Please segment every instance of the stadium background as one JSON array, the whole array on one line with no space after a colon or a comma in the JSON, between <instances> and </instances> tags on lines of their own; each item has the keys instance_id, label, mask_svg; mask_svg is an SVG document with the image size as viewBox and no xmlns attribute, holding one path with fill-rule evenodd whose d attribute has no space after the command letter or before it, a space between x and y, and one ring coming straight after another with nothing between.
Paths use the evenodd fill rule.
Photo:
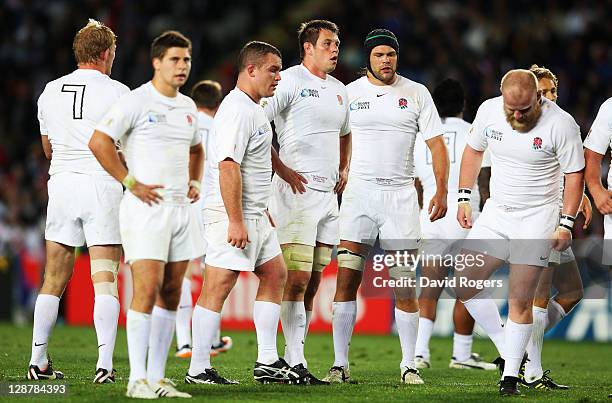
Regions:
<instances>
[{"instance_id":1,"label":"stadium background","mask_svg":"<svg viewBox=\"0 0 612 403\"><path fill-rule=\"evenodd\" d=\"M471 121L480 102L498 94L499 78L510 68L527 67L533 63L550 67L559 77L559 104L574 116L585 136L601 102L612 95L611 4L605 1L417 1L413 0L370 2L359 0L337 2L318 0L289 2L272 0L219 2L205 1L127 1L6 0L0 6L0 59L2 96L0 100L0 319L22 325L29 323L44 264L44 227L48 163L41 149L36 115L36 101L46 82L75 69L71 46L74 34L91 17L104 21L118 34L118 48L112 76L133 88L150 79L149 45L152 38L166 29L178 29L193 40L193 69L185 92L198 80L206 78L219 80L227 93L233 86L235 78L234 62L238 50L246 40L261 39L281 48L285 67L298 63L296 28L302 20L324 18L337 22L341 30L340 63L333 75L346 83L355 79L364 63L361 44L366 33L374 28L384 27L396 32L400 42L399 73L426 84L430 90L444 77L455 77L465 85L467 95L466 120ZM599 272L599 285L603 284L608 296L584 300L565 321L547 335L573 339L612 340L612 303L609 296L610 274ZM88 322L93 292L88 282L89 269L78 269L62 309L69 324ZM391 300L368 300L361 301L367 308L357 331L387 333L392 330ZM228 304L224 326L246 327L250 317L249 300L254 283L244 277L237 292ZM331 320L329 301L333 295L333 271L328 271L319 296L312 331L329 331ZM435 331L439 335L452 335L450 309L453 301L445 300L441 305ZM576 230L579 238L602 237L602 216L596 214L588 231Z\"/></svg>"}]
</instances>

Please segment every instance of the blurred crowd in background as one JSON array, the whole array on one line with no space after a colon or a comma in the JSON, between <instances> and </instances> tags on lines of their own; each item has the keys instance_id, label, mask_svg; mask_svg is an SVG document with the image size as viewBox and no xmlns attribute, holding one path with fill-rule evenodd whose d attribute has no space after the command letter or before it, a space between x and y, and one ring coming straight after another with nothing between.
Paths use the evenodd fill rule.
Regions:
<instances>
[{"instance_id":1,"label":"blurred crowd in background","mask_svg":"<svg viewBox=\"0 0 612 403\"><path fill-rule=\"evenodd\" d=\"M4 0L0 5L0 59L2 96L0 100L0 277L13 273L10 283L26 290L39 285L41 265L44 261L44 223L47 197L46 188L48 164L41 149L35 103L47 82L76 69L71 47L74 34L92 17L109 25L118 36L118 47L112 77L134 88L151 78L149 46L152 39L166 29L178 29L193 41L193 64L191 77L185 88L186 94L196 81L205 78L219 80L227 93L235 83L235 59L239 49L249 39L267 40L281 49L285 68L299 62L296 30L301 21L322 17L336 22L340 28L341 49L339 66L333 75L347 83L357 78L365 64L362 49L363 38L373 28L388 28L397 34L400 43L399 72L404 76L426 84L431 91L436 83L447 77L457 78L465 85L467 97L465 120L471 121L482 100L498 95L500 77L511 68L527 68L534 63L550 68L559 78L559 105L574 116L585 136L602 102L612 95L612 52L609 41L612 36L612 6L609 1L500 0L434 1L405 0L372 2L361 0L332 1L326 0L286 1L272 0L216 2L208 0L177 1L95 0L80 1L58 0ZM596 216L592 227L582 235L602 234L601 217ZM24 292L14 297L27 306L30 293Z\"/></svg>"}]
</instances>

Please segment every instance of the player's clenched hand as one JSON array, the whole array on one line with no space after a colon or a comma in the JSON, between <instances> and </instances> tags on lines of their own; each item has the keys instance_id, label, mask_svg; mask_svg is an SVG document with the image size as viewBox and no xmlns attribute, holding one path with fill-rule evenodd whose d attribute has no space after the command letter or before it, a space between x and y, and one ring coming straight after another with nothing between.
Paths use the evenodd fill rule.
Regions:
<instances>
[{"instance_id":1,"label":"player's clenched hand","mask_svg":"<svg viewBox=\"0 0 612 403\"><path fill-rule=\"evenodd\" d=\"M146 185L137 181L136 181L134 185L129 188L130 192L140 199L142 201L148 205L157 204L163 200L162 196L155 190L158 189L163 188L163 185Z\"/></svg>"},{"instance_id":2,"label":"player's clenched hand","mask_svg":"<svg viewBox=\"0 0 612 403\"><path fill-rule=\"evenodd\" d=\"M587 195L583 193L583 197L579 212L583 214L585 218L585 221L583 225L583 229L586 229L589 225L592 219L592 206L590 201Z\"/></svg>"},{"instance_id":3,"label":"player's clenched hand","mask_svg":"<svg viewBox=\"0 0 612 403\"><path fill-rule=\"evenodd\" d=\"M308 183L307 179L299 173L290 168L283 164L280 168L275 171L278 176L290 185L293 193L305 193L306 189L304 185Z\"/></svg>"},{"instance_id":4,"label":"player's clenched hand","mask_svg":"<svg viewBox=\"0 0 612 403\"><path fill-rule=\"evenodd\" d=\"M594 203L597 208L602 215L612 214L612 192L604 189L599 192L592 193Z\"/></svg>"},{"instance_id":5,"label":"player's clenched hand","mask_svg":"<svg viewBox=\"0 0 612 403\"><path fill-rule=\"evenodd\" d=\"M191 204L197 202L200 198L200 189L199 184L190 184L189 189L187 196L191 200Z\"/></svg>"},{"instance_id":6,"label":"player's clenched hand","mask_svg":"<svg viewBox=\"0 0 612 403\"><path fill-rule=\"evenodd\" d=\"M341 194L344 190L346 186L348 180L349 170L350 169L346 168L339 171L339 179L337 183L334 188L334 193L339 194Z\"/></svg>"},{"instance_id":7,"label":"player's clenched hand","mask_svg":"<svg viewBox=\"0 0 612 403\"><path fill-rule=\"evenodd\" d=\"M568 229L561 227L557 227L552 236L551 242L551 246L556 250L560 252L565 250L571 245L572 239L572 233Z\"/></svg>"},{"instance_id":8,"label":"player's clenched hand","mask_svg":"<svg viewBox=\"0 0 612 403\"><path fill-rule=\"evenodd\" d=\"M247 229L243 221L237 222L230 222L228 226L228 235L227 239L228 243L235 247L242 249L246 247L249 242Z\"/></svg>"},{"instance_id":9,"label":"player's clenched hand","mask_svg":"<svg viewBox=\"0 0 612 403\"><path fill-rule=\"evenodd\" d=\"M457 215L457 219L462 228L468 229L472 228L472 208L470 202L459 202L458 205Z\"/></svg>"},{"instance_id":10,"label":"player's clenched hand","mask_svg":"<svg viewBox=\"0 0 612 403\"><path fill-rule=\"evenodd\" d=\"M436 192L436 193L429 203L428 214L430 214L430 221L432 222L444 217L447 211L447 192L442 192L440 193Z\"/></svg>"}]
</instances>

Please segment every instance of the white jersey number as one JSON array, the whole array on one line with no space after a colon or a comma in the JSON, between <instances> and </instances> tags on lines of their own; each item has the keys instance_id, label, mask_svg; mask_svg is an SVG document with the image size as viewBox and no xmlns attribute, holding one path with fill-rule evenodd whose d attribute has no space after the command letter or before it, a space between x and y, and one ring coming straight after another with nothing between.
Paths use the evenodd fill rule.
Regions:
<instances>
[{"instance_id":1,"label":"white jersey number","mask_svg":"<svg viewBox=\"0 0 612 403\"><path fill-rule=\"evenodd\" d=\"M83 109L83 101L85 89L86 85L64 84L62 87L61 92L69 93L73 93L73 119L78 120L82 119Z\"/></svg>"},{"instance_id":2,"label":"white jersey number","mask_svg":"<svg viewBox=\"0 0 612 403\"><path fill-rule=\"evenodd\" d=\"M443 134L444 141L447 147L449 154L450 163L452 164L456 162L456 143L457 131L448 131ZM432 165L432 157L431 152L427 146L426 149L426 162L428 165Z\"/></svg>"}]
</instances>

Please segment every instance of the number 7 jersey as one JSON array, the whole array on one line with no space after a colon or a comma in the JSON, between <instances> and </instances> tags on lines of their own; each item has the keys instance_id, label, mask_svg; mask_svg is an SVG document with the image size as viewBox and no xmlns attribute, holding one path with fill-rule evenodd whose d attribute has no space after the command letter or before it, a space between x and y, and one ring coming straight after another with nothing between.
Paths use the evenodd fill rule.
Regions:
<instances>
[{"instance_id":1,"label":"number 7 jersey","mask_svg":"<svg viewBox=\"0 0 612 403\"><path fill-rule=\"evenodd\" d=\"M88 143L96 125L122 94L129 92L129 88L123 84L96 70L88 69L78 69L73 72L48 83L38 100L38 117L41 135L48 136L53 151L49 173L51 175L62 172L70 172L108 176L89 149Z\"/></svg>"}]
</instances>

